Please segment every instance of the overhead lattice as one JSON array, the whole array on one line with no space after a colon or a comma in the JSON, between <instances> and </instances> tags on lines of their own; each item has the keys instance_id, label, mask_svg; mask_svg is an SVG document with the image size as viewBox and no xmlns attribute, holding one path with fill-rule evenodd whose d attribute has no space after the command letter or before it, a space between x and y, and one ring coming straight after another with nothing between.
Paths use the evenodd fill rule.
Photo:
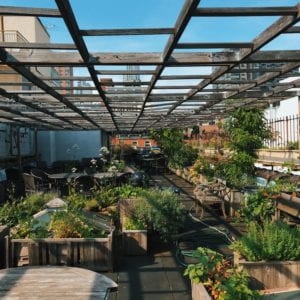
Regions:
<instances>
[{"instance_id":1,"label":"overhead lattice","mask_svg":"<svg viewBox=\"0 0 300 300\"><path fill-rule=\"evenodd\" d=\"M17 82L0 82L0 122L14 122L19 124L49 129L100 129L123 132L144 131L150 128L175 127L185 127L226 115L230 110L243 105L264 105L271 102L286 99L300 94L293 88L298 88L300 84L299 76L300 50L261 50L279 35L290 34L299 43L300 26L296 26L300 19L300 4L288 7L201 7L201 0L186 0L173 28L96 29L82 30L79 26L69 0L56 0L57 9L41 8L9 7L0 6L0 16L28 16L62 18L73 40L73 44L57 44L14 42L0 42L0 63L9 67L0 74L21 74L24 79L20 85L35 86L32 90L10 89L16 86ZM252 17L277 16L277 20L250 42L181 42L181 38L191 21L195 18ZM95 36L158 35L169 35L163 52L123 53L89 52L84 37ZM84 67L87 71L88 76L50 77L42 76L33 70L33 66L46 67L63 66ZM102 75L149 75L150 80L133 82L119 81L100 81ZM209 72L189 72L165 75L165 69L195 68L195 67L208 67ZM89 81L94 85L90 87L78 86L62 87L54 84L56 80L73 81ZM253 79L236 79L229 74L250 73L260 73ZM198 84L162 85L162 81L179 81L198 80ZM292 76L297 78L287 83L281 80ZM126 71L124 66L140 66ZM106 70L97 68L106 65ZM90 89L94 93L84 94ZM10 49L20 49L20 51L10 51ZM80 94L72 93L80 89ZM203 49L212 50L204 53Z\"/></svg>"}]
</instances>

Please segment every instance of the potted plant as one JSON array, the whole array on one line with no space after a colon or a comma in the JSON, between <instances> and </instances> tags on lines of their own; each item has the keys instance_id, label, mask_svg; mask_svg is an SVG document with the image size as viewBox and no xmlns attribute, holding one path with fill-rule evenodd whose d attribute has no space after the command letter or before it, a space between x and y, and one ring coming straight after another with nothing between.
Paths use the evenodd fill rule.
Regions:
<instances>
[{"instance_id":1,"label":"potted plant","mask_svg":"<svg viewBox=\"0 0 300 300\"><path fill-rule=\"evenodd\" d=\"M248 229L248 233L232 244L230 248L234 250L235 264L248 272L253 280L253 287L261 289L268 289L290 287L300 287L300 280L298 271L300 267L300 232L299 228L292 228L285 224L279 221L273 222L267 221L261 225L255 222L250 222Z\"/></svg>"},{"instance_id":2,"label":"potted plant","mask_svg":"<svg viewBox=\"0 0 300 300\"><path fill-rule=\"evenodd\" d=\"M195 300L241 300L251 300L260 299L260 294L256 291L250 290L248 283L248 275L243 271L241 271L231 265L230 261L224 258L221 254L207 248L198 247L193 253L193 257L197 259L199 263L187 265L184 275L189 277L192 283L192 299Z\"/></svg>"}]
</instances>

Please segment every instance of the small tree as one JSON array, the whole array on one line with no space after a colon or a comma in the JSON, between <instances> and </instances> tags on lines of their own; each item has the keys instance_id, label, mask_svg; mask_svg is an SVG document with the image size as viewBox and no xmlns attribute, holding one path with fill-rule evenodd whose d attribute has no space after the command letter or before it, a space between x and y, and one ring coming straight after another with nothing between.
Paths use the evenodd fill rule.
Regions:
<instances>
[{"instance_id":1,"label":"small tree","mask_svg":"<svg viewBox=\"0 0 300 300\"><path fill-rule=\"evenodd\" d=\"M182 130L171 128L166 129L154 130L151 133L152 136L157 142L163 150L167 158L168 162L171 167L177 168L181 168L193 165L197 158L198 154L198 150L193 148L189 145L184 143L183 139L184 135Z\"/></svg>"},{"instance_id":2,"label":"small tree","mask_svg":"<svg viewBox=\"0 0 300 300\"><path fill-rule=\"evenodd\" d=\"M233 151L230 159L216 167L216 174L226 179L225 180L234 187L239 188L253 183L255 168L254 164L257 158L257 149L262 147L264 141L272 136L266 125L263 111L256 108L251 108L243 107L237 109L231 113L224 126L225 131L229 138L229 148Z\"/></svg>"}]
</instances>

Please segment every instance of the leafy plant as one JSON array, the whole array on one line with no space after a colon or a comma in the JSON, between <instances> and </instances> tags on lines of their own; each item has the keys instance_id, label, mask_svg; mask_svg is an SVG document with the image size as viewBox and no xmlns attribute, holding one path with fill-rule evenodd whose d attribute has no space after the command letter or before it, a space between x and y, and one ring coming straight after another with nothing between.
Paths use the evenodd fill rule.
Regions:
<instances>
[{"instance_id":1,"label":"leafy plant","mask_svg":"<svg viewBox=\"0 0 300 300\"><path fill-rule=\"evenodd\" d=\"M11 226L11 227L16 225L25 219L32 216L39 211L43 209L44 205L49 201L58 196L53 193L47 193L45 194L33 194L25 198L18 201L15 201L11 203L6 203L0 207L0 224Z\"/></svg>"},{"instance_id":2,"label":"leafy plant","mask_svg":"<svg viewBox=\"0 0 300 300\"><path fill-rule=\"evenodd\" d=\"M299 143L297 142L288 142L287 145L287 149L290 150L295 150L299 149Z\"/></svg>"},{"instance_id":3,"label":"leafy plant","mask_svg":"<svg viewBox=\"0 0 300 300\"><path fill-rule=\"evenodd\" d=\"M193 165L197 158L198 154L198 150L191 147L191 146L184 143L184 136L182 130L171 128L163 129L152 131L152 136L158 143L163 150L168 160L169 166L176 168L182 168Z\"/></svg>"},{"instance_id":4,"label":"leafy plant","mask_svg":"<svg viewBox=\"0 0 300 300\"><path fill-rule=\"evenodd\" d=\"M263 260L270 261L277 260L281 261L298 260L300 259L300 230L298 227L292 228L285 224L279 221L273 223L269 222L266 222L261 226L254 222L249 223L248 233L239 240L235 242L231 245L231 249L238 251L247 261L259 261Z\"/></svg>"},{"instance_id":5,"label":"leafy plant","mask_svg":"<svg viewBox=\"0 0 300 300\"><path fill-rule=\"evenodd\" d=\"M165 190L161 191L157 189L146 189L141 192L136 202L134 213L138 219L142 220L150 227L154 230L158 231L161 235L162 239L167 240L171 238L171 235L178 233L179 229L183 226L185 218L185 214L183 205L179 197L174 193L170 190Z\"/></svg>"},{"instance_id":6,"label":"leafy plant","mask_svg":"<svg viewBox=\"0 0 300 300\"><path fill-rule=\"evenodd\" d=\"M232 112L226 122L224 127L225 131L229 138L229 146L232 154L228 161L220 163L216 167L216 174L226 180L229 185L236 188L241 188L245 186L250 185L253 183L255 169L254 164L257 158L256 150L262 147L265 140L271 137L271 134L266 125L263 111L256 108L251 108L241 107Z\"/></svg>"},{"instance_id":7,"label":"leafy plant","mask_svg":"<svg viewBox=\"0 0 300 300\"><path fill-rule=\"evenodd\" d=\"M214 300L253 300L261 298L260 294L256 291L251 290L248 285L248 275L243 271L239 271L231 266L230 262L224 258L221 254L207 248L198 247L193 253L193 255L198 261L198 263L189 265L186 269L184 275L189 277L194 283L202 283L206 288Z\"/></svg>"},{"instance_id":8,"label":"leafy plant","mask_svg":"<svg viewBox=\"0 0 300 300\"><path fill-rule=\"evenodd\" d=\"M247 201L246 206L243 210L242 212L245 218L246 222L256 221L257 222L261 224L262 223L266 220L271 220L271 217L274 215L275 211L275 203L274 203L277 198L277 197L276 193L271 192L271 190L267 189L261 189L256 192L257 193L249 194L247 197Z\"/></svg>"},{"instance_id":9,"label":"leafy plant","mask_svg":"<svg viewBox=\"0 0 300 300\"><path fill-rule=\"evenodd\" d=\"M37 220L31 218L27 218L20 221L20 223L11 229L11 234L12 238L18 239L31 238L46 238L50 236L50 234L47 229L47 226L44 224L38 224Z\"/></svg>"},{"instance_id":10,"label":"leafy plant","mask_svg":"<svg viewBox=\"0 0 300 300\"><path fill-rule=\"evenodd\" d=\"M126 218L125 220L125 224L124 226L126 230L145 230L147 227L143 220L139 220L139 219L133 216L129 217L131 218Z\"/></svg>"},{"instance_id":11,"label":"leafy plant","mask_svg":"<svg viewBox=\"0 0 300 300\"><path fill-rule=\"evenodd\" d=\"M60 212L55 212L52 216L50 224L48 229L52 234L53 238L93 238L100 237L104 235L103 231L96 230L92 224L90 224L88 220L80 214L73 211L62 211Z\"/></svg>"}]
</instances>

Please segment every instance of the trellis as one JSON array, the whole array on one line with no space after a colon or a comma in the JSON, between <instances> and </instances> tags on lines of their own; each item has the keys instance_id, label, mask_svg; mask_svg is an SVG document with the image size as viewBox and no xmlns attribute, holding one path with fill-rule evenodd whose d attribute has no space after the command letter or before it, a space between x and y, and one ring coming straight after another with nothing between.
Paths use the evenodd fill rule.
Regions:
<instances>
[{"instance_id":1,"label":"trellis","mask_svg":"<svg viewBox=\"0 0 300 300\"><path fill-rule=\"evenodd\" d=\"M268 51L260 49L282 34L293 33L294 38L299 40L300 26L296 25L300 18L300 4L289 7L235 7L231 8L201 7L201 0L186 0L173 28L94 29L88 30L80 29L69 0L55 0L58 9L0 6L0 16L26 16L62 18L73 40L73 44L9 42L0 42L0 64L8 66L10 70L2 70L0 74L18 74L24 77L28 82L0 82L0 121L51 130L102 129L108 132L129 132L146 131L151 128L174 127L185 127L225 116L229 111L239 106L264 106L269 103L300 95L298 90L290 90L300 86L299 78L287 83L280 83L274 78L283 79L293 76L299 77L300 50L286 50ZM180 38L193 18L210 17L232 17L234 16L279 16L277 20L250 42L181 43ZM169 35L168 40L162 52L136 53L106 53L102 52L90 53L84 40L84 36L158 35ZM61 66L84 67L88 69L88 76L56 77L37 75L29 66L48 67ZM259 69L260 77L249 80L222 80L224 74L244 72L258 72L258 69L244 71L238 67L242 64L267 64ZM210 74L182 75L162 75L166 67L190 67L205 66L214 67ZM117 81L109 83L100 81L101 75L125 75L127 74L150 75L151 79L147 81L135 82ZM91 81L94 87L62 87L54 85L54 80L75 81ZM189 79L200 80L197 85L159 85L157 81L168 80L186 80ZM139 65L141 69L131 71L113 68L109 66L123 66L125 65ZM35 86L35 90L10 90L17 85ZM74 90L92 91L96 94L72 94ZM202 49L223 49L218 52L203 52ZM158 90L175 90L179 92L159 93ZM96 66L107 66L107 70L97 70ZM153 70L142 69L144 66L155 66ZM17 52L9 52L10 48L23 49ZM194 49L194 52L180 52L184 49Z\"/></svg>"}]
</instances>

